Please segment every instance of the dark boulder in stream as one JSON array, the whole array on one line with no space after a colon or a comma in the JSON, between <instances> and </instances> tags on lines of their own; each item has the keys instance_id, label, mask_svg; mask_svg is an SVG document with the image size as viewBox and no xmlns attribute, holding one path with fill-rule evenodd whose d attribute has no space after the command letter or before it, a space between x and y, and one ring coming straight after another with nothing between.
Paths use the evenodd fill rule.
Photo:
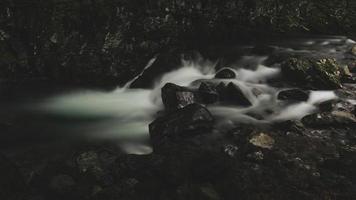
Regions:
<instances>
[{"instance_id":1,"label":"dark boulder in stream","mask_svg":"<svg viewBox=\"0 0 356 200\"><path fill-rule=\"evenodd\" d=\"M167 111L173 111L184 107L195 102L195 95L193 91L192 91L188 88L179 86L172 83L167 83L161 90L161 94L163 103Z\"/></svg>"},{"instance_id":2,"label":"dark boulder in stream","mask_svg":"<svg viewBox=\"0 0 356 200\"><path fill-rule=\"evenodd\" d=\"M220 96L220 101L221 101L228 104L240 106L251 106L252 104L248 98L245 95L239 86L231 82L226 85L224 83L220 83L216 88Z\"/></svg>"},{"instance_id":3,"label":"dark boulder in stream","mask_svg":"<svg viewBox=\"0 0 356 200\"><path fill-rule=\"evenodd\" d=\"M208 110L204 107L198 104L191 104L187 106L174 112L162 117L158 118L149 125L149 130L150 134L153 144L159 144L163 142L168 139L178 139L181 137L185 137L200 134L211 131L212 126L214 121L213 117Z\"/></svg>"},{"instance_id":4,"label":"dark boulder in stream","mask_svg":"<svg viewBox=\"0 0 356 200\"><path fill-rule=\"evenodd\" d=\"M232 69L228 68L223 68L223 69L217 72L215 76L215 78L222 79L232 79L236 78L236 74Z\"/></svg>"}]
</instances>

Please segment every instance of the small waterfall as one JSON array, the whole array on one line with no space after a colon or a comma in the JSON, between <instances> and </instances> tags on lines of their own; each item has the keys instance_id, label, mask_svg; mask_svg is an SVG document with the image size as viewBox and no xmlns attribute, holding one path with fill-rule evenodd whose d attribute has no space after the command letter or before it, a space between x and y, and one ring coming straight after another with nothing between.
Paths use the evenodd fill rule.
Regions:
<instances>
[{"instance_id":1,"label":"small waterfall","mask_svg":"<svg viewBox=\"0 0 356 200\"><path fill-rule=\"evenodd\" d=\"M237 74L236 79L215 79L215 64L211 62L196 62L183 60L181 67L164 75L155 81L155 86L151 89L131 89L130 85L141 76L153 65L157 58L157 55L149 61L140 74L131 80L123 87L111 92L101 92L88 90L56 96L45 100L38 106L40 110L57 116L83 118L90 116L99 120L77 127L77 131L83 132L87 137L115 139L123 149L129 153L140 154L150 153L151 149L149 145L148 124L154 120L157 112L163 109L161 98L161 88L168 82L174 83L178 85L197 88L200 82L196 80L206 80L217 83L222 82L227 83L232 82L240 87L245 96L252 102L252 106L248 107L218 105L211 105L207 107L217 119L217 127L225 128L239 123L258 124L268 124L277 121L299 119L308 114L315 112L318 103L337 98L333 91L311 91L309 101L291 104L283 103L277 99L278 92L287 88L276 88L268 84L267 80L280 76L281 69L277 66L269 67L262 64L269 57L263 56L245 56L238 60L235 65L230 66ZM315 45L317 50L324 41L310 40L300 42L302 46L307 44L306 49L293 50L293 48L286 48L280 47L279 50L297 53L310 53L316 51L309 46ZM326 40L326 42L341 42L334 40ZM256 95L253 90L258 90L260 94ZM346 40L347 44L354 41ZM346 44L340 44L341 48Z\"/></svg>"}]
</instances>

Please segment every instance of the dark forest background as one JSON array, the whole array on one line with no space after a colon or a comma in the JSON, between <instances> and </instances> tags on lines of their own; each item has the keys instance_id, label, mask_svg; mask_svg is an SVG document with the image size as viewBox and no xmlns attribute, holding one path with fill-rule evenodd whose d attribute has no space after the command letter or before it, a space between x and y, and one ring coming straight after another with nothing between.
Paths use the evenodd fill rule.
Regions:
<instances>
[{"instance_id":1,"label":"dark forest background","mask_svg":"<svg viewBox=\"0 0 356 200\"><path fill-rule=\"evenodd\" d=\"M300 34L345 35L354 39L356 32L356 1L352 0L199 0L1 0L0 5L0 79L4 80L19 81L36 79L85 84L122 84L136 74L152 56L158 53L176 51L180 49L204 49L206 45L223 44L231 44L240 40L255 40L273 37L286 37Z\"/></svg>"}]
</instances>

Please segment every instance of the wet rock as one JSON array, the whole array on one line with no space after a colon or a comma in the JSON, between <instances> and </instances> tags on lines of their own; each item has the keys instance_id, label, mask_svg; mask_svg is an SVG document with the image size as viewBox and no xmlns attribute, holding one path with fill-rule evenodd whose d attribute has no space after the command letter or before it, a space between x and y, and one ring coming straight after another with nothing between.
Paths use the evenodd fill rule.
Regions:
<instances>
[{"instance_id":1,"label":"wet rock","mask_svg":"<svg viewBox=\"0 0 356 200\"><path fill-rule=\"evenodd\" d=\"M228 156L233 157L238 153L236 152L240 149L238 147L234 145L228 144L229 145L225 145L223 151L224 149L224 154L225 152Z\"/></svg>"},{"instance_id":2,"label":"wet rock","mask_svg":"<svg viewBox=\"0 0 356 200\"><path fill-rule=\"evenodd\" d=\"M226 91L225 96L227 99L227 101L235 103L236 105L247 106L251 106L252 104L245 96L241 89L240 90L239 86L238 86L233 83L229 83L226 88L225 93Z\"/></svg>"},{"instance_id":3,"label":"wet rock","mask_svg":"<svg viewBox=\"0 0 356 200\"><path fill-rule=\"evenodd\" d=\"M166 110L169 111L173 111L177 109L182 108L190 104L194 103L196 98L195 97L194 93L189 89L188 88L179 86L172 83L167 83L161 90L162 100Z\"/></svg>"},{"instance_id":4,"label":"wet rock","mask_svg":"<svg viewBox=\"0 0 356 200\"><path fill-rule=\"evenodd\" d=\"M320 128L332 127L355 126L356 124L356 119L354 115L348 112L340 111L334 111L330 112L326 112L313 114L306 116L302 119L303 124L309 127L322 127Z\"/></svg>"},{"instance_id":5,"label":"wet rock","mask_svg":"<svg viewBox=\"0 0 356 200\"><path fill-rule=\"evenodd\" d=\"M202 82L204 83L201 83L197 93L197 100L199 103L206 104L211 104L215 103L219 101L219 95L216 91L214 87L210 86L206 83Z\"/></svg>"},{"instance_id":6,"label":"wet rock","mask_svg":"<svg viewBox=\"0 0 356 200\"><path fill-rule=\"evenodd\" d=\"M226 87L224 83L220 83L216 88L217 91L220 97L220 101L230 104L234 105L243 106L251 106L252 104L245 96L240 87L231 82L227 85Z\"/></svg>"},{"instance_id":7,"label":"wet rock","mask_svg":"<svg viewBox=\"0 0 356 200\"><path fill-rule=\"evenodd\" d=\"M228 68L225 68L221 70L216 73L215 78L222 79L232 79L236 78L236 75L234 71Z\"/></svg>"},{"instance_id":8,"label":"wet rock","mask_svg":"<svg viewBox=\"0 0 356 200\"><path fill-rule=\"evenodd\" d=\"M330 101L326 101L319 104L318 107L321 112L331 112L333 110L336 105L338 101L336 100L328 100Z\"/></svg>"},{"instance_id":9,"label":"wet rock","mask_svg":"<svg viewBox=\"0 0 356 200\"><path fill-rule=\"evenodd\" d=\"M23 199L24 194L25 192L25 182L22 175L20 171L9 159L4 156L0 154L0 199L9 200L18 200Z\"/></svg>"},{"instance_id":10,"label":"wet rock","mask_svg":"<svg viewBox=\"0 0 356 200\"><path fill-rule=\"evenodd\" d=\"M286 90L279 92L278 97L276 97L280 100L295 101L307 101L309 97L309 93L303 90L299 89L289 89L291 90Z\"/></svg>"},{"instance_id":11,"label":"wet rock","mask_svg":"<svg viewBox=\"0 0 356 200\"><path fill-rule=\"evenodd\" d=\"M255 146L266 149L272 149L275 142L275 141L272 137L267 134L263 133L259 133L259 134L253 136L249 141L249 142Z\"/></svg>"},{"instance_id":12,"label":"wet rock","mask_svg":"<svg viewBox=\"0 0 356 200\"><path fill-rule=\"evenodd\" d=\"M76 184L74 180L71 176L63 174L61 174L52 178L51 182L50 183L50 188L55 192L61 194L65 194L73 191Z\"/></svg>"},{"instance_id":13,"label":"wet rock","mask_svg":"<svg viewBox=\"0 0 356 200\"><path fill-rule=\"evenodd\" d=\"M341 74L341 82L346 83L356 83L356 77L354 77L352 73L350 71L348 66L346 65L345 65L340 68Z\"/></svg>"},{"instance_id":14,"label":"wet rock","mask_svg":"<svg viewBox=\"0 0 356 200\"><path fill-rule=\"evenodd\" d=\"M259 89L255 88L253 88L252 91L253 94L257 97L261 95L262 94L264 93Z\"/></svg>"},{"instance_id":15,"label":"wet rock","mask_svg":"<svg viewBox=\"0 0 356 200\"><path fill-rule=\"evenodd\" d=\"M84 152L79 155L76 159L76 163L78 168L80 172L84 173L90 170L97 171L101 171L99 158L97 153L93 151L87 151L89 152Z\"/></svg>"},{"instance_id":16,"label":"wet rock","mask_svg":"<svg viewBox=\"0 0 356 200\"><path fill-rule=\"evenodd\" d=\"M351 48L350 53L355 56L356 56L356 45L355 45Z\"/></svg>"},{"instance_id":17,"label":"wet rock","mask_svg":"<svg viewBox=\"0 0 356 200\"><path fill-rule=\"evenodd\" d=\"M340 79L340 73L339 69L340 69L338 65L334 59L323 59L301 58L291 58L282 64L282 72L285 77L289 77L285 80L287 80L302 87L307 87L319 89L336 89L341 88Z\"/></svg>"},{"instance_id":18,"label":"wet rock","mask_svg":"<svg viewBox=\"0 0 356 200\"><path fill-rule=\"evenodd\" d=\"M209 111L204 107L198 104L191 104L187 106L174 112L162 117L158 118L149 125L149 130L152 141L154 144L158 144L168 139L173 139L182 137L191 136L204 133L209 132L212 127L214 119Z\"/></svg>"}]
</instances>

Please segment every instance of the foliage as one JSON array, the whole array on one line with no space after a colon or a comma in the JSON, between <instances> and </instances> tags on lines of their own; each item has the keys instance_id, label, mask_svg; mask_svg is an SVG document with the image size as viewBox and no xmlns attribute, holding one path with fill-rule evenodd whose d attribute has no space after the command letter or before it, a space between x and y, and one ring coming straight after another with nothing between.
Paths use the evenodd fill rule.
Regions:
<instances>
[{"instance_id":1,"label":"foliage","mask_svg":"<svg viewBox=\"0 0 356 200\"><path fill-rule=\"evenodd\" d=\"M353 34L356 29L356 2L351 0L238 0L94 0L3 0L0 4L0 76L8 78L43 77L60 80L67 79L72 82L92 81L96 80L112 82L124 82L141 68L148 59L156 53L171 47L196 46L213 41L220 42L236 40L240 37L258 34L286 34L307 32L325 34Z\"/></svg>"}]
</instances>

